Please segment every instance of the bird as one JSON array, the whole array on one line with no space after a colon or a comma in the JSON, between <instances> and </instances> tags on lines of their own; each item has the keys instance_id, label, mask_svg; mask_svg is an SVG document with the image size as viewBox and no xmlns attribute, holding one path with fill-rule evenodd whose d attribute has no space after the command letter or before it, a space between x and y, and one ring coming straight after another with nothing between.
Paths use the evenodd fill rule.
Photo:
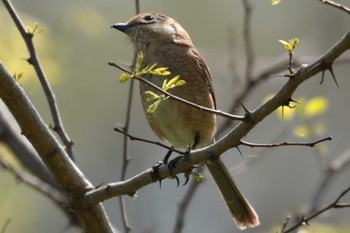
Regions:
<instances>
[{"instance_id":1,"label":"bird","mask_svg":"<svg viewBox=\"0 0 350 233\"><path fill-rule=\"evenodd\" d=\"M157 65L157 67L167 67L172 75L179 75L181 80L185 80L185 84L169 90L170 93L188 101L207 108L216 109L216 100L211 75L208 66L194 45L187 31L175 20L165 15L158 13L141 13L131 18L125 23L116 23L111 27L126 34L137 52L142 53L144 57L142 67ZM140 82L140 90L141 102L150 127L157 136L174 148L185 149L197 149L205 147L215 142L215 135L217 126L216 115L184 104L170 98L162 101L154 112L146 111L150 104L145 93L149 91L160 94L157 90L144 83ZM243 229L255 227L260 224L258 216L249 202L244 196L234 182L228 170L219 157L208 159L205 163L215 182L238 228ZM160 87L167 77L156 75L147 74L142 77Z\"/></svg>"}]
</instances>

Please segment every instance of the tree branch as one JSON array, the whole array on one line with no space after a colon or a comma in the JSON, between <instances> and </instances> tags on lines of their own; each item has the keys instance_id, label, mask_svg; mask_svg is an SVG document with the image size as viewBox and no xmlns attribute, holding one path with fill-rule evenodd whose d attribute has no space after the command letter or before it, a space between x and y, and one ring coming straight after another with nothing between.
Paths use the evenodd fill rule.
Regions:
<instances>
[{"instance_id":1,"label":"tree branch","mask_svg":"<svg viewBox=\"0 0 350 233\"><path fill-rule=\"evenodd\" d=\"M94 205L88 208L84 208L74 203L85 191L93 189L92 184L86 179L81 171L76 166L69 157L63 148L46 125L30 101L21 87L12 76L2 63L0 63L0 97L8 107L17 121L22 130L22 134L26 136L38 153L41 158L48 168L68 199L69 203L80 223L81 228L88 233L94 233L99 232L110 233L114 232L112 227L101 204Z\"/></svg>"},{"instance_id":2,"label":"tree branch","mask_svg":"<svg viewBox=\"0 0 350 233\"><path fill-rule=\"evenodd\" d=\"M57 187L57 184L53 178L51 174L34 149L30 145L26 139L12 126L17 123L15 121L11 121L9 113L5 106L1 105L0 108L0 141L6 144L10 149L16 156L23 166L27 168L30 172L39 178L46 183L54 187Z\"/></svg>"},{"instance_id":3,"label":"tree branch","mask_svg":"<svg viewBox=\"0 0 350 233\"><path fill-rule=\"evenodd\" d=\"M318 207L319 206L321 201L325 194L329 189L328 187L334 182L332 182L335 178L337 176L348 167L350 166L350 148L348 148L348 149L339 155L330 162L327 168L323 174L322 175L314 192L314 196L312 197L308 208L307 209L306 213L311 213L315 211Z\"/></svg>"},{"instance_id":4,"label":"tree branch","mask_svg":"<svg viewBox=\"0 0 350 233\"><path fill-rule=\"evenodd\" d=\"M244 11L243 33L243 37L244 45L246 56L246 63L245 78L248 82L252 79L252 75L254 63L254 56L252 38L251 31L251 19L252 7L250 4L249 0L242 0Z\"/></svg>"},{"instance_id":5,"label":"tree branch","mask_svg":"<svg viewBox=\"0 0 350 233\"><path fill-rule=\"evenodd\" d=\"M39 61L39 57L36 53L34 45L32 40L34 35L27 31L24 25L21 21L19 16L15 10L15 9L9 0L3 0L3 2L23 38L24 41L28 49L30 56L27 60L34 68L46 96L51 113L53 119L54 125L53 129L56 131L66 148L66 150L71 159L74 159L73 152L73 143L66 132L63 125L59 112L58 107L55 96L48 81Z\"/></svg>"},{"instance_id":6,"label":"tree branch","mask_svg":"<svg viewBox=\"0 0 350 233\"><path fill-rule=\"evenodd\" d=\"M197 190L201 183L202 182L197 181L193 179L189 185L189 186L186 192L181 201L178 205L177 215L176 216L175 225L173 231L173 233L181 233L185 224L184 223L186 213L192 200L195 195ZM198 172L202 172L204 170L202 169Z\"/></svg>"},{"instance_id":7,"label":"tree branch","mask_svg":"<svg viewBox=\"0 0 350 233\"><path fill-rule=\"evenodd\" d=\"M341 10L349 14L350 14L350 8L338 3L334 1L328 0L319 0L320 2L331 6Z\"/></svg>"},{"instance_id":8,"label":"tree branch","mask_svg":"<svg viewBox=\"0 0 350 233\"><path fill-rule=\"evenodd\" d=\"M131 135L121 129L117 128L114 128L115 131L120 133L124 135L131 140L139 141L155 145L159 146L166 149L171 150L177 153L181 154L185 154L185 152L183 151L181 151L166 145L160 142L156 141L154 141L138 137Z\"/></svg>"},{"instance_id":9,"label":"tree branch","mask_svg":"<svg viewBox=\"0 0 350 233\"><path fill-rule=\"evenodd\" d=\"M346 188L348 189L343 190L343 192L337 197L335 201L330 204L322 209L317 211L306 218L302 216L301 220L297 223L291 227L286 230L282 231L282 233L288 233L293 231L299 228L300 226L307 225L309 221L327 211L334 208L349 208L350 206L350 204L346 204L340 203L338 202L350 191L350 187Z\"/></svg>"},{"instance_id":10,"label":"tree branch","mask_svg":"<svg viewBox=\"0 0 350 233\"><path fill-rule=\"evenodd\" d=\"M123 137L123 158L121 174L121 181L125 180L127 168L129 163L130 159L128 155L128 134L129 130L130 120L134 90L134 80L131 80L129 90L127 104L127 108L125 117L125 121L124 125L123 130L125 133ZM122 196L120 196L119 199L120 209L122 217L123 227L124 225L124 231L127 233L131 231L131 226L129 223L127 215L126 206ZM140 5L139 0L135 0L136 15L140 13ZM135 51L133 59L132 67L134 67L137 61L137 54Z\"/></svg>"},{"instance_id":11,"label":"tree branch","mask_svg":"<svg viewBox=\"0 0 350 233\"><path fill-rule=\"evenodd\" d=\"M66 206L66 197L62 195L60 191L44 182L37 178L37 177L14 168L10 163L3 161L0 157L0 166L15 175L16 179L41 193L48 197L49 199L55 203L57 207L62 208L65 204Z\"/></svg>"},{"instance_id":12,"label":"tree branch","mask_svg":"<svg viewBox=\"0 0 350 233\"><path fill-rule=\"evenodd\" d=\"M331 141L332 139L332 137L328 137L312 142L284 142L267 144L253 143L248 142L241 140L239 144L251 147L267 147L271 148L272 147L291 146L305 146L314 147L315 145L325 141Z\"/></svg>"}]
</instances>

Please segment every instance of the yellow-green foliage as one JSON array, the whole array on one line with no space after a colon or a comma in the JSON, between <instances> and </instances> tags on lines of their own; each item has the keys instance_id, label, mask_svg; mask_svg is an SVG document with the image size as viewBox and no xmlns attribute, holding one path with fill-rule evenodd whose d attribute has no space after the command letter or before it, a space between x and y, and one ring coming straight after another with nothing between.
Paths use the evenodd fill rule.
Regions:
<instances>
[{"instance_id":1,"label":"yellow-green foliage","mask_svg":"<svg viewBox=\"0 0 350 233\"><path fill-rule=\"evenodd\" d=\"M123 83L132 78L138 78L144 75L148 74L160 76L167 76L171 74L167 67L156 67L157 64L153 64L152 66L146 66L145 68L141 69L144 57L143 53L141 51L138 57L138 62L134 70L130 73L122 73L118 80ZM149 105L147 109L147 113L151 113L155 112L161 102L169 98L166 94L161 94L159 95L151 91L146 91L145 93L148 102L155 101ZM161 88L164 92L174 88L185 84L186 82L183 80L179 80L180 76L176 76L169 80L165 79Z\"/></svg>"}]
</instances>

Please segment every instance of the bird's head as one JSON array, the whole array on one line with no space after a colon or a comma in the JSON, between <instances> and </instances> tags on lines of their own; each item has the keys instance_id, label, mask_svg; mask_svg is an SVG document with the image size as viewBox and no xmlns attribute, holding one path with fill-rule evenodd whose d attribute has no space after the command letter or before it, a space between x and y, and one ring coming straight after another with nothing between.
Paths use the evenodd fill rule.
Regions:
<instances>
[{"instance_id":1,"label":"bird's head","mask_svg":"<svg viewBox=\"0 0 350 233\"><path fill-rule=\"evenodd\" d=\"M167 16L157 13L143 13L133 17L125 23L115 23L112 27L127 34L131 41L135 46L138 51L142 51L151 45L157 45L169 43L181 44L183 45L192 46L192 42L187 32L182 28L180 24L173 19Z\"/></svg>"}]
</instances>

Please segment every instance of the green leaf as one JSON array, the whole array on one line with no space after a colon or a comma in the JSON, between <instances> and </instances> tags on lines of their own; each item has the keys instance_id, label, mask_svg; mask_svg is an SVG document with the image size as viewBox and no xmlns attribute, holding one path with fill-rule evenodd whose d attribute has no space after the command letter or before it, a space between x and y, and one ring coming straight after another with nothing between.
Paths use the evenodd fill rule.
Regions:
<instances>
[{"instance_id":1,"label":"green leaf","mask_svg":"<svg viewBox=\"0 0 350 233\"><path fill-rule=\"evenodd\" d=\"M120 77L119 76L119 80L122 84L123 83L130 79L131 77L132 79L132 75L131 75L127 73L122 73Z\"/></svg>"},{"instance_id":2,"label":"green leaf","mask_svg":"<svg viewBox=\"0 0 350 233\"><path fill-rule=\"evenodd\" d=\"M152 70L156 67L157 63L153 64L152 66L148 67L148 66L142 70L142 73L152 73Z\"/></svg>"},{"instance_id":3,"label":"green leaf","mask_svg":"<svg viewBox=\"0 0 350 233\"><path fill-rule=\"evenodd\" d=\"M163 99L159 99L150 105L148 107L146 111L148 112L146 113L154 113L157 109L162 100Z\"/></svg>"},{"instance_id":4,"label":"green leaf","mask_svg":"<svg viewBox=\"0 0 350 233\"><path fill-rule=\"evenodd\" d=\"M166 76L171 74L171 72L167 70L169 69L166 67L162 67L155 69L150 72L155 75Z\"/></svg>"},{"instance_id":5,"label":"green leaf","mask_svg":"<svg viewBox=\"0 0 350 233\"><path fill-rule=\"evenodd\" d=\"M293 53L294 51L294 50L299 42L299 39L297 38L292 39L288 40L288 42L283 40L279 40L279 41L284 47L288 52L289 53Z\"/></svg>"},{"instance_id":6,"label":"green leaf","mask_svg":"<svg viewBox=\"0 0 350 233\"><path fill-rule=\"evenodd\" d=\"M138 61L137 65L135 69L135 73L139 72L140 69L142 65L144 59L144 55L143 55L142 51L141 51L138 56Z\"/></svg>"},{"instance_id":7,"label":"green leaf","mask_svg":"<svg viewBox=\"0 0 350 233\"><path fill-rule=\"evenodd\" d=\"M186 84L186 81L184 80L180 80L178 81L177 81L175 85L176 87Z\"/></svg>"},{"instance_id":8,"label":"green leaf","mask_svg":"<svg viewBox=\"0 0 350 233\"><path fill-rule=\"evenodd\" d=\"M148 102L152 101L156 99L159 99L160 97L160 96L151 91L146 91L145 94Z\"/></svg>"},{"instance_id":9,"label":"green leaf","mask_svg":"<svg viewBox=\"0 0 350 233\"><path fill-rule=\"evenodd\" d=\"M42 27L38 25L40 24L36 23L35 22L34 27L28 26L26 28L28 33L32 35L39 34L37 33L42 33L44 31L43 27Z\"/></svg>"},{"instance_id":10,"label":"green leaf","mask_svg":"<svg viewBox=\"0 0 350 233\"><path fill-rule=\"evenodd\" d=\"M20 73L15 73L13 76L16 81L19 81L23 76L23 72L18 72Z\"/></svg>"},{"instance_id":11,"label":"green leaf","mask_svg":"<svg viewBox=\"0 0 350 233\"><path fill-rule=\"evenodd\" d=\"M166 86L167 86L167 89L171 89L171 88L175 87L175 83L178 81L179 77L180 76L175 76L174 78L170 79Z\"/></svg>"},{"instance_id":12,"label":"green leaf","mask_svg":"<svg viewBox=\"0 0 350 233\"><path fill-rule=\"evenodd\" d=\"M163 83L162 88L165 92L166 91L175 87L177 87L185 84L186 83L185 80L179 80L180 76L178 75L176 76L168 81L169 80L164 80Z\"/></svg>"},{"instance_id":13,"label":"green leaf","mask_svg":"<svg viewBox=\"0 0 350 233\"><path fill-rule=\"evenodd\" d=\"M196 172L192 172L191 174L194 179L198 182L202 181L204 179L204 175L201 173Z\"/></svg>"},{"instance_id":14,"label":"green leaf","mask_svg":"<svg viewBox=\"0 0 350 233\"><path fill-rule=\"evenodd\" d=\"M278 40L284 47L289 53L291 51L291 47L289 43L286 41L282 40Z\"/></svg>"},{"instance_id":15,"label":"green leaf","mask_svg":"<svg viewBox=\"0 0 350 233\"><path fill-rule=\"evenodd\" d=\"M167 79L164 79L162 86L162 90L166 90L167 84Z\"/></svg>"},{"instance_id":16,"label":"green leaf","mask_svg":"<svg viewBox=\"0 0 350 233\"><path fill-rule=\"evenodd\" d=\"M304 112L306 116L311 117L323 114L328 108L328 100L325 98L321 96L319 97L315 97L311 99L305 104L305 108Z\"/></svg>"}]
</instances>

